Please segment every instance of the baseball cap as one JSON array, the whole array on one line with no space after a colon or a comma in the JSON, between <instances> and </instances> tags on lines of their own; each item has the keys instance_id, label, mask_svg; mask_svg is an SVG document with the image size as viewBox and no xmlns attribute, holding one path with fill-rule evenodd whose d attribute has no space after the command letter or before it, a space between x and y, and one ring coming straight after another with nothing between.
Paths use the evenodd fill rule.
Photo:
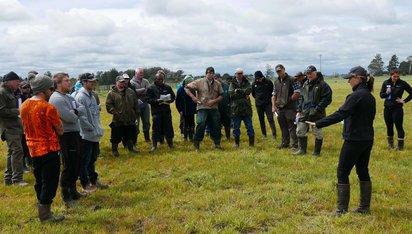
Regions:
<instances>
[{"instance_id":1,"label":"baseball cap","mask_svg":"<svg viewBox=\"0 0 412 234\"><path fill-rule=\"evenodd\" d=\"M348 74L347 74L342 78L347 79L348 79L355 76L361 76L366 77L368 76L368 72L362 67L361 66L358 66L351 68Z\"/></svg>"}]
</instances>

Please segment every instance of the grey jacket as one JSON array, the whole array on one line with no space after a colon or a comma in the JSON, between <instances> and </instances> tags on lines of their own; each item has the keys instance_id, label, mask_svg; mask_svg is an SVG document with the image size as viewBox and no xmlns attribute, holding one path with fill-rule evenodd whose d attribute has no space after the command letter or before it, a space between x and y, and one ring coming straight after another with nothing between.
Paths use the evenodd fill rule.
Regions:
<instances>
[{"instance_id":1,"label":"grey jacket","mask_svg":"<svg viewBox=\"0 0 412 234\"><path fill-rule=\"evenodd\" d=\"M62 121L63 126L64 130L65 133L70 132L79 132L80 130L79 121L79 117L71 110L75 110L79 104L76 104L75 98L67 94L63 94L57 91L55 91L51 96L49 100L49 103L53 105L58 110L60 118ZM79 113L78 110L77 113Z\"/></svg>"},{"instance_id":2,"label":"grey jacket","mask_svg":"<svg viewBox=\"0 0 412 234\"><path fill-rule=\"evenodd\" d=\"M0 88L0 132L2 133L7 130L11 134L23 134L23 129L22 122L19 116L18 101L14 94L6 84L4 81Z\"/></svg>"},{"instance_id":3,"label":"grey jacket","mask_svg":"<svg viewBox=\"0 0 412 234\"><path fill-rule=\"evenodd\" d=\"M99 142L104 133L104 130L101 125L100 120L100 107L97 105L96 100L92 94L82 87L75 96L75 100L81 105L78 107L78 111L84 113L80 115L80 134L82 139L93 142Z\"/></svg>"}]
</instances>

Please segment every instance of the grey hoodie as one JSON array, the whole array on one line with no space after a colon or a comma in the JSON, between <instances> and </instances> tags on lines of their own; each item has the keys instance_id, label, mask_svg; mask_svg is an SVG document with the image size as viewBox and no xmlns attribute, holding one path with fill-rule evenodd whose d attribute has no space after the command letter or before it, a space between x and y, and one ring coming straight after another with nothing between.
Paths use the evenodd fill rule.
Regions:
<instances>
[{"instance_id":1,"label":"grey hoodie","mask_svg":"<svg viewBox=\"0 0 412 234\"><path fill-rule=\"evenodd\" d=\"M78 111L83 114L79 114L80 126L80 134L82 139L93 142L99 142L104 133L104 130L101 125L100 120L100 108L97 104L96 100L92 94L87 91L83 86L78 92L75 97L75 100L81 105L78 107Z\"/></svg>"},{"instance_id":2,"label":"grey hoodie","mask_svg":"<svg viewBox=\"0 0 412 234\"><path fill-rule=\"evenodd\" d=\"M60 119L62 120L64 131L65 133L70 132L78 132L80 131L79 122L79 117L74 112L70 111L76 109L78 105L73 97L67 94L63 94L57 91L54 91L49 100L49 103L56 107L59 113Z\"/></svg>"}]
</instances>

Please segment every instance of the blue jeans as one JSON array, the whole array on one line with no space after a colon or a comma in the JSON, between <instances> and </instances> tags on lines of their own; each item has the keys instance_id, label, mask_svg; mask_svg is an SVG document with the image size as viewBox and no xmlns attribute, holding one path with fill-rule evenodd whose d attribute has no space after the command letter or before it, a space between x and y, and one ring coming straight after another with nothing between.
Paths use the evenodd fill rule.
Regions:
<instances>
[{"instance_id":1,"label":"blue jeans","mask_svg":"<svg viewBox=\"0 0 412 234\"><path fill-rule=\"evenodd\" d=\"M220 114L218 110L216 109L200 109L202 110L198 110L196 120L197 125L196 127L196 131L194 137L194 141L202 141L204 137L204 133L205 131L206 125L208 125L210 129L210 135L212 139L213 139L215 144L220 144L221 138L221 131Z\"/></svg>"},{"instance_id":2,"label":"blue jeans","mask_svg":"<svg viewBox=\"0 0 412 234\"><path fill-rule=\"evenodd\" d=\"M250 136L255 136L255 134L252 123L252 117L248 116L244 116L242 117L233 117L233 133L234 137L239 137L240 135L240 129L241 121L243 120L247 130L247 135Z\"/></svg>"},{"instance_id":3,"label":"blue jeans","mask_svg":"<svg viewBox=\"0 0 412 234\"><path fill-rule=\"evenodd\" d=\"M80 181L82 186L85 187L89 182L94 184L97 180L98 175L95 170L95 163L97 159L98 156L99 144L98 142L93 142L85 140L82 140L82 147L83 155L81 168L80 177Z\"/></svg>"}]
</instances>

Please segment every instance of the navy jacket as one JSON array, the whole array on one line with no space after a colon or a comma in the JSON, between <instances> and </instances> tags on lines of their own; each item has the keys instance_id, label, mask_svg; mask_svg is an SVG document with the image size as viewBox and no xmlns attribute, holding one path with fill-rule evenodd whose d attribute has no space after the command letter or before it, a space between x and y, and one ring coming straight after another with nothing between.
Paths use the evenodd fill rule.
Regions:
<instances>
[{"instance_id":1,"label":"navy jacket","mask_svg":"<svg viewBox=\"0 0 412 234\"><path fill-rule=\"evenodd\" d=\"M317 128L322 128L339 122L344 120L343 135L344 140L351 141L369 141L374 139L374 133L373 122L376 112L376 101L374 97L368 89L366 83L362 83L353 88L353 93L347 96L345 103L339 108L339 110L332 114L315 122Z\"/></svg>"},{"instance_id":2,"label":"navy jacket","mask_svg":"<svg viewBox=\"0 0 412 234\"><path fill-rule=\"evenodd\" d=\"M262 82L258 82L254 81L252 84L252 95L255 99L255 105L257 106L261 106L272 105L272 103L271 98L272 100L273 85L272 81L266 78L263 78Z\"/></svg>"},{"instance_id":3,"label":"navy jacket","mask_svg":"<svg viewBox=\"0 0 412 234\"><path fill-rule=\"evenodd\" d=\"M179 112L183 112L183 115L187 116L188 115L194 115L196 112L196 107L197 105L186 93L183 86L180 86L177 91L176 99L175 101L176 107Z\"/></svg>"}]
</instances>

